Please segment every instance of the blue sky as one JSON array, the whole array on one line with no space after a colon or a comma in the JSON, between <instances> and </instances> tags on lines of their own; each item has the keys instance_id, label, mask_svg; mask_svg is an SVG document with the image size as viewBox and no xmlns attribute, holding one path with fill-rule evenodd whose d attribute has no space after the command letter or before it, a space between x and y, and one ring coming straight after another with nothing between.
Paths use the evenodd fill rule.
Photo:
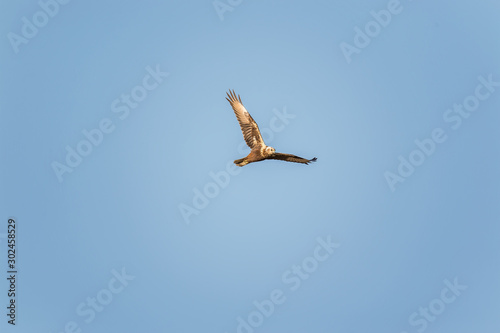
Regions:
<instances>
[{"instance_id":1,"label":"blue sky","mask_svg":"<svg viewBox=\"0 0 500 333\"><path fill-rule=\"evenodd\" d=\"M499 150L500 62L498 1L476 3L449 1L215 1L153 1L114 3L44 0L1 3L1 101L1 183L0 266L7 277L7 219L13 216L17 225L16 328L7 323L8 282L2 282L2 331L9 332L352 332L498 332L500 303ZM230 162L244 156L242 132L224 95L229 88L235 90L264 133L267 143L282 152L319 160L309 166L270 160L237 168Z\"/></svg>"}]
</instances>

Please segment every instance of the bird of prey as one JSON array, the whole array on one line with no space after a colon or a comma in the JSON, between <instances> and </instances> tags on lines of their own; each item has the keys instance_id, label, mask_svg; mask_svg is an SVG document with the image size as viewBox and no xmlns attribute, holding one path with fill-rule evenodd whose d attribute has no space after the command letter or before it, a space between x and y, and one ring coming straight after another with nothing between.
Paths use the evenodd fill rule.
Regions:
<instances>
[{"instance_id":1,"label":"bird of prey","mask_svg":"<svg viewBox=\"0 0 500 333\"><path fill-rule=\"evenodd\" d=\"M262 138L259 128L257 124L245 108L242 103L240 96L235 94L234 89L233 91L229 90L228 97L227 99L233 109L242 131L247 145L251 148L251 152L246 157L233 161L236 165L241 167L250 163L270 159L280 160L290 162L307 164L311 162L315 162L318 158L306 159L290 154L277 153L274 148L267 146Z\"/></svg>"}]
</instances>

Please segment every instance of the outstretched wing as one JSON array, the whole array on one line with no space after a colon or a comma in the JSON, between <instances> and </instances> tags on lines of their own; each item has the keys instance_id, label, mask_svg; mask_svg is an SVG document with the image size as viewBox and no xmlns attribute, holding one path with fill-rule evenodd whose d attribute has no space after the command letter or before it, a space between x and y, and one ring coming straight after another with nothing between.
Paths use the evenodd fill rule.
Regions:
<instances>
[{"instance_id":1,"label":"outstretched wing","mask_svg":"<svg viewBox=\"0 0 500 333\"><path fill-rule=\"evenodd\" d=\"M264 145L264 142L257 124L245 108L242 103L240 96L235 94L235 92L230 90L228 94L227 92L228 97L227 99L231 105L242 130L244 138L247 144L251 149Z\"/></svg>"},{"instance_id":2,"label":"outstretched wing","mask_svg":"<svg viewBox=\"0 0 500 333\"><path fill-rule=\"evenodd\" d=\"M274 154L267 157L266 159L270 159L281 160L289 162L308 164L317 160L316 156L312 159L307 159L296 156L297 155L278 153L274 153Z\"/></svg>"}]
</instances>

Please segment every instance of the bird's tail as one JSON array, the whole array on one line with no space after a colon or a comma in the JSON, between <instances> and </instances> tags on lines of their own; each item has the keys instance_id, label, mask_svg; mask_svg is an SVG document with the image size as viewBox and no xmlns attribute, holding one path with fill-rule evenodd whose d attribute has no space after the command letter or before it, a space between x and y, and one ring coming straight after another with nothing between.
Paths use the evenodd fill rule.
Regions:
<instances>
[{"instance_id":1,"label":"bird's tail","mask_svg":"<svg viewBox=\"0 0 500 333\"><path fill-rule=\"evenodd\" d=\"M240 167L244 166L244 165L248 164L248 163L246 159L247 158L240 158L242 159L238 159L234 161L235 164Z\"/></svg>"}]
</instances>

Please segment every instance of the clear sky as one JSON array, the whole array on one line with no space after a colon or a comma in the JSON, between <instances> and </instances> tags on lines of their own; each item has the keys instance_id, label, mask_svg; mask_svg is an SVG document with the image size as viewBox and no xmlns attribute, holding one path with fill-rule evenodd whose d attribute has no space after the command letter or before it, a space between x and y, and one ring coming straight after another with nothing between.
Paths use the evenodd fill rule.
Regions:
<instances>
[{"instance_id":1,"label":"clear sky","mask_svg":"<svg viewBox=\"0 0 500 333\"><path fill-rule=\"evenodd\" d=\"M500 328L500 204L500 114L500 30L498 1L270 1L226 0L214 1L88 1L24 0L0 4L0 92L1 177L0 268L7 278L7 218L16 220L16 328L7 322L9 280L0 283L1 332L138 332L303 333L414 332L497 333ZM310 166L268 160L236 169L231 162L246 155L241 132L224 93L233 88L262 130L266 142L278 151L319 160Z\"/></svg>"}]
</instances>

